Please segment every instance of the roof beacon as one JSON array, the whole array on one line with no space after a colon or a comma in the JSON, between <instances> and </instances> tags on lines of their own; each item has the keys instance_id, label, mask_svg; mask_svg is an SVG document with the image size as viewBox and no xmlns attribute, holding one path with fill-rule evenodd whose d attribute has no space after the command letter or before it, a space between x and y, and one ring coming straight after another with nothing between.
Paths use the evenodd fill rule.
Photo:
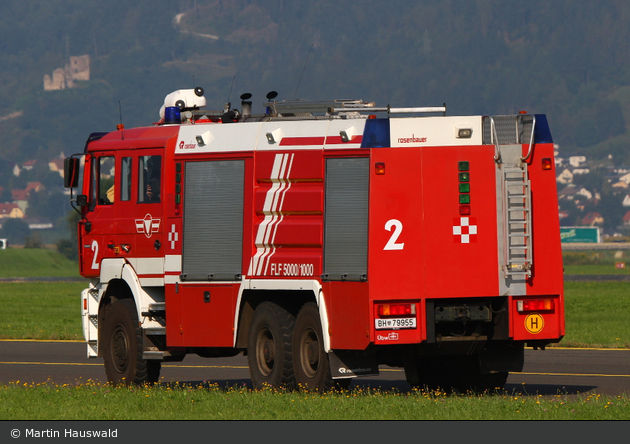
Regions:
<instances>
[{"instance_id":1,"label":"roof beacon","mask_svg":"<svg viewBox=\"0 0 630 444\"><path fill-rule=\"evenodd\" d=\"M159 110L160 119L164 119L165 115L165 109L168 107L178 107L182 111L201 108L206 106L206 99L204 96L204 90L200 86L193 89L184 89L175 91L169 94L165 97L164 104Z\"/></svg>"}]
</instances>

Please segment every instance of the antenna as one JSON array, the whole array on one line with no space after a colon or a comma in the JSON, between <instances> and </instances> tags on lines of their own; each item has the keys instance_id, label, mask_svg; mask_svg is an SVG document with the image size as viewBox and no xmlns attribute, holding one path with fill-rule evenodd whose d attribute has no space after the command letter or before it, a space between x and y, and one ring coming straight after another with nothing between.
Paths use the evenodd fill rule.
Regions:
<instances>
[{"instance_id":1,"label":"antenna","mask_svg":"<svg viewBox=\"0 0 630 444\"><path fill-rule=\"evenodd\" d=\"M295 91L294 98L295 100L297 97L297 95L298 89L301 83L305 70L307 66L308 61L313 48L313 44L311 44L307 57L304 67L297 86Z\"/></svg>"},{"instance_id":2,"label":"antenna","mask_svg":"<svg viewBox=\"0 0 630 444\"><path fill-rule=\"evenodd\" d=\"M121 131L121 140L124 140L124 127L122 117L122 113L121 102L119 99L119 115L120 123L121 124L117 125L117 130Z\"/></svg>"},{"instance_id":3,"label":"antenna","mask_svg":"<svg viewBox=\"0 0 630 444\"><path fill-rule=\"evenodd\" d=\"M235 78L235 76L233 76L233 77L230 88L227 101L229 104L230 100L231 94Z\"/></svg>"}]
</instances>

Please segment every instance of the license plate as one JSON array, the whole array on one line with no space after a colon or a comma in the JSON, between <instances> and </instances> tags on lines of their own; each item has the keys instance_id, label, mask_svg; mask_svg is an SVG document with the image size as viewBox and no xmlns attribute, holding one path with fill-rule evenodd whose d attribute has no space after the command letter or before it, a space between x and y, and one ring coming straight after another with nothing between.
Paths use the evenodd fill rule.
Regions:
<instances>
[{"instance_id":1,"label":"license plate","mask_svg":"<svg viewBox=\"0 0 630 444\"><path fill-rule=\"evenodd\" d=\"M388 329L403 329L416 328L416 318L390 318L386 319L375 319L375 327L377 330Z\"/></svg>"}]
</instances>

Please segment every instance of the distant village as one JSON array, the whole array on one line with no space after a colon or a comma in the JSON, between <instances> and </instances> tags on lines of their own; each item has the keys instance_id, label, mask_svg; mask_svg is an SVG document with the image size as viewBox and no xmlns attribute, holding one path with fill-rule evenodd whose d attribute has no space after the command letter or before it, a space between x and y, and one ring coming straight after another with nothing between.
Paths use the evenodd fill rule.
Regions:
<instances>
[{"instance_id":1,"label":"distant village","mask_svg":"<svg viewBox=\"0 0 630 444\"><path fill-rule=\"evenodd\" d=\"M592 174L592 162L585 156L573 156L563 159L556 145L555 155L556 169L556 180L558 187L559 217L561 226L582 226L599 227L603 228L604 239L627 236L630 229L630 169L622 167L604 166L597 166L598 172L602 180L589 180L588 174ZM614 201L619 203L607 214L617 216L618 224L607 224L602 211L597 211L604 192L615 197Z\"/></svg>"},{"instance_id":2,"label":"distant village","mask_svg":"<svg viewBox=\"0 0 630 444\"><path fill-rule=\"evenodd\" d=\"M31 218L28 211L30 198L32 194L45 190L46 188L40 181L29 181L24 189L19 189L5 190L0 186L0 196L4 196L4 201L10 195L10 201L0 202L0 229L4 219L13 218L23 219L28 225L30 229L49 229L53 228L53 221L43 218ZM64 167L64 158L63 154L59 157L48 162L48 168L51 172L58 173L60 177L59 188L63 184L62 180ZM37 160L30 160L20 165L16 164L13 169L13 175L18 177L26 171L31 171L37 163Z\"/></svg>"}]
</instances>

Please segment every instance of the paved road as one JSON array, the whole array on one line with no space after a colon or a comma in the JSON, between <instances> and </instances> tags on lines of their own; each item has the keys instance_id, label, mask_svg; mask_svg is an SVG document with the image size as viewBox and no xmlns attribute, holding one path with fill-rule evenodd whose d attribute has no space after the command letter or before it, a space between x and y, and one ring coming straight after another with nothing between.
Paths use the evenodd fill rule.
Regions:
<instances>
[{"instance_id":1,"label":"paved road","mask_svg":"<svg viewBox=\"0 0 630 444\"><path fill-rule=\"evenodd\" d=\"M537 350L526 349L524 372L510 374L506 388L509 392L516 391L524 394L537 395L574 394L591 392L610 395L630 394L630 350L557 349ZM0 341L0 385L18 381L22 383L41 383L49 380L57 384L71 384L84 383L90 380L97 382L106 382L102 359L90 359L86 357L85 344L78 342ZM175 382L195 384L206 381L226 386L243 385L251 387L246 358L241 355L233 358L205 359L190 354L180 363L163 363L161 375L164 382ZM356 379L354 385L392 390L407 391L411 388L405 380L404 370L382 366L380 376Z\"/></svg>"}]
</instances>

